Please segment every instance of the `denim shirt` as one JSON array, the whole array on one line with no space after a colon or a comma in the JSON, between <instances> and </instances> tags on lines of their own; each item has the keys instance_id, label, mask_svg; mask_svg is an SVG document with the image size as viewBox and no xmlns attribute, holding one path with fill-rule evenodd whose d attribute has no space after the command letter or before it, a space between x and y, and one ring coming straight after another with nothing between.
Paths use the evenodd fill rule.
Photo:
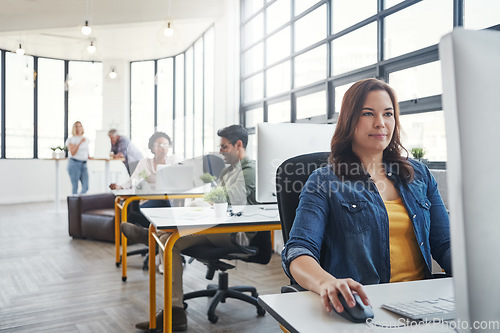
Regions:
<instances>
[{"instance_id":1,"label":"denim shirt","mask_svg":"<svg viewBox=\"0 0 500 333\"><path fill-rule=\"evenodd\" d=\"M351 278L363 284L389 283L391 274L389 240L389 224L388 215L383 201L375 185L370 179L342 182L335 174L330 165L315 170L308 179L300 195L300 200L295 219L290 233L290 237L282 252L282 265L288 277L293 280L289 268L291 262L299 256L306 255L313 257L325 271L337 278ZM409 183L403 183L397 172L397 165L392 167L386 165L386 175L393 183L399 194L411 220L418 245L426 264L426 276L431 277L432 266L431 255L447 273L451 275L451 263L449 225L449 218L437 187L437 183L426 166L420 162L409 160L414 169L414 180Z\"/></svg>"}]
</instances>

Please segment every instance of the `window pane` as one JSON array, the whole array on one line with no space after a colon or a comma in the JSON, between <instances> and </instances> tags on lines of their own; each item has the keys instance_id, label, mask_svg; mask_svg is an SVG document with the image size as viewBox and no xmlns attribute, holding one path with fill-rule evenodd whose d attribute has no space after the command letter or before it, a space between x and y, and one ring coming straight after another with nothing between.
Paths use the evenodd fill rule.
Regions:
<instances>
[{"instance_id":1,"label":"window pane","mask_svg":"<svg viewBox=\"0 0 500 333\"><path fill-rule=\"evenodd\" d=\"M316 116L327 116L327 100L326 91L321 91L309 95L298 97L296 101L297 105L297 119L303 119Z\"/></svg>"},{"instance_id":2,"label":"window pane","mask_svg":"<svg viewBox=\"0 0 500 333\"><path fill-rule=\"evenodd\" d=\"M263 67L263 43L260 43L245 52L243 56L244 66L243 70L244 76L248 75L262 69Z\"/></svg>"},{"instance_id":3,"label":"window pane","mask_svg":"<svg viewBox=\"0 0 500 333\"><path fill-rule=\"evenodd\" d=\"M273 31L285 23L290 21L290 0L278 0L272 4L267 8L266 23L266 32L269 33Z\"/></svg>"},{"instance_id":4,"label":"window pane","mask_svg":"<svg viewBox=\"0 0 500 333\"><path fill-rule=\"evenodd\" d=\"M432 45L437 44L442 36L452 30L453 26L453 2L448 0L436 0L432 1L422 1L389 16L385 19L386 29L386 34L384 39L385 59L394 57Z\"/></svg>"},{"instance_id":5,"label":"window pane","mask_svg":"<svg viewBox=\"0 0 500 333\"><path fill-rule=\"evenodd\" d=\"M326 5L323 5L307 15L295 22L295 51L299 51L304 48L326 38L327 34L326 19Z\"/></svg>"},{"instance_id":6,"label":"window pane","mask_svg":"<svg viewBox=\"0 0 500 333\"><path fill-rule=\"evenodd\" d=\"M34 86L33 57L29 56L18 56L16 53L6 52L6 111L6 117L5 121L6 129L6 158L33 158L33 137L34 133L33 129L34 91Z\"/></svg>"},{"instance_id":7,"label":"window pane","mask_svg":"<svg viewBox=\"0 0 500 333\"><path fill-rule=\"evenodd\" d=\"M73 83L68 85L68 101L69 105L68 116L68 133L71 133L72 126L75 121L80 121L84 127L85 135L89 140L89 155L93 156L95 144L95 139L96 131L102 129L102 89L103 69L102 63L82 62L73 61L69 63L69 77Z\"/></svg>"},{"instance_id":8,"label":"window pane","mask_svg":"<svg viewBox=\"0 0 500 333\"><path fill-rule=\"evenodd\" d=\"M173 133L173 58L158 60L157 87L157 97L158 101L157 108L157 130L167 133L172 139Z\"/></svg>"},{"instance_id":9,"label":"window pane","mask_svg":"<svg viewBox=\"0 0 500 333\"><path fill-rule=\"evenodd\" d=\"M377 1L369 0L359 0L355 1L349 0L334 0L332 3L332 21L333 33L336 33L345 29L377 13Z\"/></svg>"},{"instance_id":10,"label":"window pane","mask_svg":"<svg viewBox=\"0 0 500 333\"><path fill-rule=\"evenodd\" d=\"M199 39L194 45L195 49L194 70L194 133L193 137L194 139L194 156L201 156L203 153L203 77L204 73L203 68L203 40Z\"/></svg>"},{"instance_id":11,"label":"window pane","mask_svg":"<svg viewBox=\"0 0 500 333\"><path fill-rule=\"evenodd\" d=\"M270 65L290 55L290 27L286 27L270 37L266 41L266 64Z\"/></svg>"},{"instance_id":12,"label":"window pane","mask_svg":"<svg viewBox=\"0 0 500 333\"><path fill-rule=\"evenodd\" d=\"M377 63L377 27L375 22L374 22L332 41L332 67L333 75L338 75L344 73L373 64Z\"/></svg>"},{"instance_id":13,"label":"window pane","mask_svg":"<svg viewBox=\"0 0 500 333\"><path fill-rule=\"evenodd\" d=\"M244 46L245 48L251 45L256 42L263 37L263 27L264 25L263 14L261 13L254 18L245 25L243 29L244 29Z\"/></svg>"},{"instance_id":14,"label":"window pane","mask_svg":"<svg viewBox=\"0 0 500 333\"><path fill-rule=\"evenodd\" d=\"M133 62L131 65L131 139L134 143L141 151L149 153L148 145L148 141L154 131L154 80L155 76L154 69L154 61L143 61L141 62Z\"/></svg>"},{"instance_id":15,"label":"window pane","mask_svg":"<svg viewBox=\"0 0 500 333\"><path fill-rule=\"evenodd\" d=\"M496 0L465 0L464 17L464 27L468 29L481 29L489 27L500 24L500 1Z\"/></svg>"},{"instance_id":16,"label":"window pane","mask_svg":"<svg viewBox=\"0 0 500 333\"><path fill-rule=\"evenodd\" d=\"M204 153L213 152L215 149L215 134L216 136L214 125L214 31L212 27L205 36L205 73L204 104Z\"/></svg>"},{"instance_id":17,"label":"window pane","mask_svg":"<svg viewBox=\"0 0 500 333\"><path fill-rule=\"evenodd\" d=\"M310 8L315 4L319 2L318 0L294 0L294 6L295 16L299 15L300 14L306 10Z\"/></svg>"},{"instance_id":18,"label":"window pane","mask_svg":"<svg viewBox=\"0 0 500 333\"><path fill-rule=\"evenodd\" d=\"M428 159L430 161L446 161L447 159L446 141L444 117L444 111L437 111L435 112L431 112L408 115L402 115L400 118L401 125L404 132L402 139L403 146L407 149L411 158L410 150L413 148L423 148L425 152L424 158Z\"/></svg>"},{"instance_id":19,"label":"window pane","mask_svg":"<svg viewBox=\"0 0 500 333\"><path fill-rule=\"evenodd\" d=\"M263 97L263 73L258 74L253 76L247 79L243 82L244 99L244 103L247 103L262 99Z\"/></svg>"},{"instance_id":20,"label":"window pane","mask_svg":"<svg viewBox=\"0 0 500 333\"><path fill-rule=\"evenodd\" d=\"M294 86L295 88L316 82L320 80L326 79L327 75L327 54L326 45L322 45L312 50L305 53L295 58L295 82Z\"/></svg>"},{"instance_id":21,"label":"window pane","mask_svg":"<svg viewBox=\"0 0 500 333\"><path fill-rule=\"evenodd\" d=\"M243 7L244 18L246 19L263 7L263 1L261 0L253 0L247 1L249 0L245 1L242 1L244 8Z\"/></svg>"},{"instance_id":22,"label":"window pane","mask_svg":"<svg viewBox=\"0 0 500 333\"><path fill-rule=\"evenodd\" d=\"M38 158L51 158L52 154L51 147L64 146L64 83L65 79L64 74L64 61L58 60L39 58L38 63L38 73L37 77L38 81Z\"/></svg>"},{"instance_id":23,"label":"window pane","mask_svg":"<svg viewBox=\"0 0 500 333\"><path fill-rule=\"evenodd\" d=\"M288 99L287 101L279 102L280 103L270 104L268 107L268 122L271 123L290 122L291 120L291 111L290 102Z\"/></svg>"},{"instance_id":24,"label":"window pane","mask_svg":"<svg viewBox=\"0 0 500 333\"><path fill-rule=\"evenodd\" d=\"M263 122L263 109L264 108L261 107L257 108L246 111L245 119L246 121L246 127L249 128L255 127L257 124Z\"/></svg>"},{"instance_id":25,"label":"window pane","mask_svg":"<svg viewBox=\"0 0 500 333\"><path fill-rule=\"evenodd\" d=\"M267 70L266 75L266 95L267 97L271 96L290 90L290 61L285 61L287 62L282 63Z\"/></svg>"},{"instance_id":26,"label":"window pane","mask_svg":"<svg viewBox=\"0 0 500 333\"><path fill-rule=\"evenodd\" d=\"M410 100L430 96L442 94L442 82L440 61L430 63L395 72L389 74L389 83L396 92L399 101Z\"/></svg>"},{"instance_id":27,"label":"window pane","mask_svg":"<svg viewBox=\"0 0 500 333\"><path fill-rule=\"evenodd\" d=\"M185 122L186 120L185 129L185 158L192 158L194 149L193 144L193 95L194 97L193 88L193 48L191 47L186 51L185 60L186 73L185 82L186 89L185 93L186 103L186 109L185 113L186 115Z\"/></svg>"},{"instance_id":28,"label":"window pane","mask_svg":"<svg viewBox=\"0 0 500 333\"><path fill-rule=\"evenodd\" d=\"M184 54L179 54L181 55L176 56L175 68L176 72L176 80L175 85L176 89L175 94L176 98L175 107L175 138L173 139L174 149L175 154L180 157L184 157L184 122L185 118L184 113L185 108L184 83Z\"/></svg>"},{"instance_id":29,"label":"window pane","mask_svg":"<svg viewBox=\"0 0 500 333\"><path fill-rule=\"evenodd\" d=\"M335 88L335 111L336 113L340 113L342 102L342 100L346 92L351 86L354 83L350 83L348 84L336 87Z\"/></svg>"}]
</instances>

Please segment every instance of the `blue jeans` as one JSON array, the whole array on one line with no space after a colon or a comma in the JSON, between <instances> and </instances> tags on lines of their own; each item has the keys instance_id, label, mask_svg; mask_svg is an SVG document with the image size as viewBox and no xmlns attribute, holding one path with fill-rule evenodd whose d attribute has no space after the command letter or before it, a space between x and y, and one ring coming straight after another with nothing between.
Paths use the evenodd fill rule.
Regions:
<instances>
[{"instance_id":1,"label":"blue jeans","mask_svg":"<svg viewBox=\"0 0 500 333\"><path fill-rule=\"evenodd\" d=\"M82 184L82 189L81 194L85 194L88 190L88 184L89 180L88 176L87 163L86 161L82 161L71 158L69 158L67 168L70 178L72 186L72 194L77 194L78 190L78 184L80 180Z\"/></svg>"}]
</instances>

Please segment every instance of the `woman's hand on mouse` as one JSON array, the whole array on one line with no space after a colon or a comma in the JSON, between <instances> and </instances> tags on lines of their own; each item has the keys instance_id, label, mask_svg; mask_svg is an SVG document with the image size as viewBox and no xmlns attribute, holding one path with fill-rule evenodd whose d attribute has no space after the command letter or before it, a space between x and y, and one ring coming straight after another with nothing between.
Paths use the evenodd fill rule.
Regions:
<instances>
[{"instance_id":1,"label":"woman's hand on mouse","mask_svg":"<svg viewBox=\"0 0 500 333\"><path fill-rule=\"evenodd\" d=\"M370 305L369 300L363 288L362 284L359 283L350 278L344 279L338 279L334 278L320 285L320 294L322 303L328 313L334 306L337 312L342 312L344 309L342 305L339 300L338 294L341 293L349 306L355 306L355 301L352 292L356 292L360 296L362 300L365 305Z\"/></svg>"}]
</instances>

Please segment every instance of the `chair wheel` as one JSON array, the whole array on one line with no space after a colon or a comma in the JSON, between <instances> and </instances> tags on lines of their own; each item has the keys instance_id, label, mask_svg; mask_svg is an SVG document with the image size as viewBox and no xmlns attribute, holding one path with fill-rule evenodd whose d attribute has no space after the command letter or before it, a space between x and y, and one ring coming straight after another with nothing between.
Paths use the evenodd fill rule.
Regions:
<instances>
[{"instance_id":1,"label":"chair wheel","mask_svg":"<svg viewBox=\"0 0 500 333\"><path fill-rule=\"evenodd\" d=\"M124 283L127 279L127 277L125 276L124 277L123 275L122 280Z\"/></svg>"},{"instance_id":2,"label":"chair wheel","mask_svg":"<svg viewBox=\"0 0 500 333\"><path fill-rule=\"evenodd\" d=\"M117 268L120 267L120 262L116 262L115 264Z\"/></svg>"},{"instance_id":3,"label":"chair wheel","mask_svg":"<svg viewBox=\"0 0 500 333\"><path fill-rule=\"evenodd\" d=\"M208 317L209 321L215 324L218 320L218 316L214 314L215 315L208 315Z\"/></svg>"},{"instance_id":4,"label":"chair wheel","mask_svg":"<svg viewBox=\"0 0 500 333\"><path fill-rule=\"evenodd\" d=\"M183 302L183 306L184 310L186 310L188 306L189 305L185 302Z\"/></svg>"},{"instance_id":5,"label":"chair wheel","mask_svg":"<svg viewBox=\"0 0 500 333\"><path fill-rule=\"evenodd\" d=\"M258 316L264 316L266 312L265 309L259 306L257 308L257 312Z\"/></svg>"},{"instance_id":6,"label":"chair wheel","mask_svg":"<svg viewBox=\"0 0 500 333\"><path fill-rule=\"evenodd\" d=\"M142 268L142 270L147 271L148 271L148 265L143 265Z\"/></svg>"}]
</instances>

